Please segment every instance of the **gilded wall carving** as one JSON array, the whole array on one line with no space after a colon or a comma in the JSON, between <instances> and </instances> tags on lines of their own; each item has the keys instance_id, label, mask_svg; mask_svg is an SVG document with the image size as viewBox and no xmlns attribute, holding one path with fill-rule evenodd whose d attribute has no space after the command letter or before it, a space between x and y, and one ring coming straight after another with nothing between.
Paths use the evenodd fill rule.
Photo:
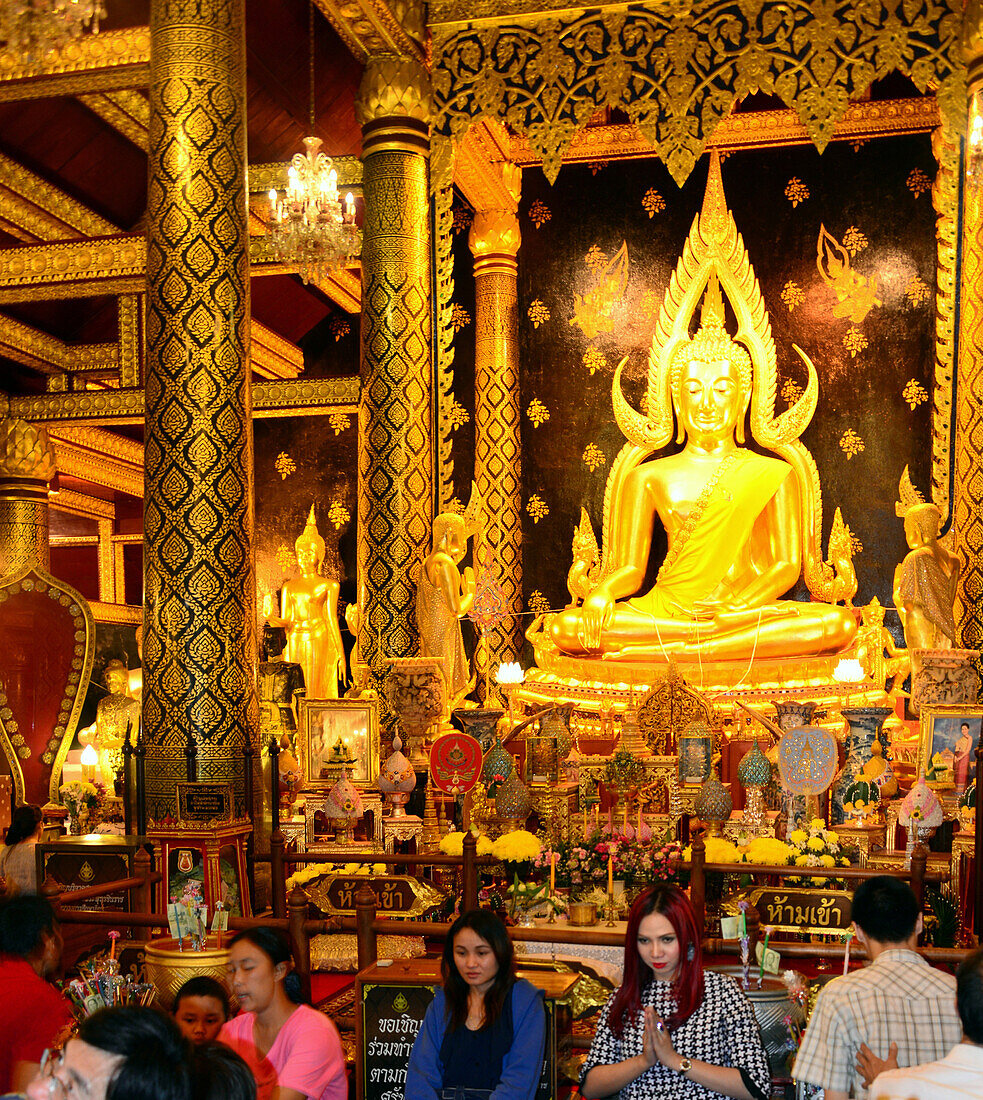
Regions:
<instances>
[{"instance_id":1,"label":"gilded wall carving","mask_svg":"<svg viewBox=\"0 0 983 1100\"><path fill-rule=\"evenodd\" d=\"M944 116L959 117L965 106L964 74L960 56L961 6L957 0L922 0L909 4L839 0L820 6L807 1L701 0L689 7L580 9L568 4L557 14L498 16L500 5L448 3L431 6L435 135L458 141L475 120L494 116L528 139L552 182L575 133L602 107L626 110L680 185L689 176L710 134L738 98L755 91L776 95L796 110L811 139L822 151L849 103L877 77L898 68L923 92L935 86Z\"/></svg>"}]
</instances>

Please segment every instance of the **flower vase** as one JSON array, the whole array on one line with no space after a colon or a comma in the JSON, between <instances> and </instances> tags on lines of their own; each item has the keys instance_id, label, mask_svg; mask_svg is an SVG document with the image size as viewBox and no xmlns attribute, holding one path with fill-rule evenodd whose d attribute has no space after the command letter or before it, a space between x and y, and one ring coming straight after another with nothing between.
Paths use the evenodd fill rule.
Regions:
<instances>
[{"instance_id":1,"label":"flower vase","mask_svg":"<svg viewBox=\"0 0 983 1100\"><path fill-rule=\"evenodd\" d=\"M81 835L79 812L73 812L70 808L69 812L68 823L68 834L75 836Z\"/></svg>"},{"instance_id":2,"label":"flower vase","mask_svg":"<svg viewBox=\"0 0 983 1100\"><path fill-rule=\"evenodd\" d=\"M845 742L846 759L843 767L834 779L830 789L830 825L844 825L848 817L843 805L847 791L872 757L871 746L875 737L879 738L884 720L895 712L891 707L856 707L842 709L841 713L848 726Z\"/></svg>"}]
</instances>

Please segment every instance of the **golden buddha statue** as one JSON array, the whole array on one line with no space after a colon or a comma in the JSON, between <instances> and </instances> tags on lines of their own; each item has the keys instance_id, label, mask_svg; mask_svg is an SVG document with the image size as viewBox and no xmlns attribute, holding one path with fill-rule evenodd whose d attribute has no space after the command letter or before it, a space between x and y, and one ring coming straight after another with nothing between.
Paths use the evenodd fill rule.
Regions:
<instances>
[{"instance_id":1,"label":"golden buddha statue","mask_svg":"<svg viewBox=\"0 0 983 1100\"><path fill-rule=\"evenodd\" d=\"M580 608L569 608L552 618L549 631L556 647L567 654L688 661L815 656L837 653L851 644L856 634L856 615L833 601L852 599L857 581L823 561L819 543L821 508L815 464L799 438L814 414L819 384L814 365L798 347L809 376L803 397L782 415L775 417L776 354L764 303L743 244L724 201L718 158L713 154L704 202L667 291L649 359L647 417L633 410L621 392L621 363L615 373L612 393L616 421L628 440L613 464L606 491L601 576ZM667 531L668 549L652 589L642 593L656 519ZM818 603L781 599L801 577ZM723 290L737 318L737 340L726 333ZM681 451L645 461L671 442L675 424ZM745 447L745 420L750 410L750 433L765 455ZM689 325L702 295L700 330L692 337Z\"/></svg>"},{"instance_id":2,"label":"golden buddha statue","mask_svg":"<svg viewBox=\"0 0 983 1100\"><path fill-rule=\"evenodd\" d=\"M313 503L304 532L297 538L295 545L300 575L287 581L281 590L281 615L279 620L270 620L270 626L285 626L287 634L286 660L301 665L309 699L338 699L338 682L346 677L346 664L337 613L339 582L320 575L325 553L325 544L317 529Z\"/></svg>"},{"instance_id":3,"label":"golden buddha statue","mask_svg":"<svg viewBox=\"0 0 983 1100\"><path fill-rule=\"evenodd\" d=\"M445 657L452 705L457 705L470 688L469 665L462 638L460 620L471 608L475 592L475 579L472 567L466 567L462 575L459 566L467 551L468 527L465 517L455 513L442 513L434 519L432 550L422 565L418 579L416 612L421 657Z\"/></svg>"},{"instance_id":4,"label":"golden buddha statue","mask_svg":"<svg viewBox=\"0 0 983 1100\"><path fill-rule=\"evenodd\" d=\"M129 676L126 664L119 659L110 659L105 666L102 679L108 693L97 704L95 723L80 732L78 738L83 747L92 746L98 754L98 777L112 794L116 772L122 765L122 749L128 725L132 726L131 743L135 743L140 720L140 703L129 695Z\"/></svg>"},{"instance_id":5,"label":"golden buddha statue","mask_svg":"<svg viewBox=\"0 0 983 1100\"><path fill-rule=\"evenodd\" d=\"M957 591L959 559L939 544L941 513L936 505L926 502L912 483L906 465L899 486L900 501L896 505L896 514L904 519L904 533L910 552L896 569L894 580L894 601L904 629L905 640L909 650L951 648L957 638L953 610Z\"/></svg>"}]
</instances>

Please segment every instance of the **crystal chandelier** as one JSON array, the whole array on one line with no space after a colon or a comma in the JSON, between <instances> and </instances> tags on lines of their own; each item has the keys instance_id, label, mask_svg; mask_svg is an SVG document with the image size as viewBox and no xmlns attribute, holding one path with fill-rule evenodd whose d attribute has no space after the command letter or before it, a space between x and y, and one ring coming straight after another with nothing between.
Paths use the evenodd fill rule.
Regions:
<instances>
[{"instance_id":1,"label":"crystal chandelier","mask_svg":"<svg viewBox=\"0 0 983 1100\"><path fill-rule=\"evenodd\" d=\"M93 33L98 33L100 19L105 17L106 12L100 0L0 0L0 51L21 56L33 61L40 61L46 54L61 50L78 39L85 28L91 25Z\"/></svg>"},{"instance_id":2,"label":"crystal chandelier","mask_svg":"<svg viewBox=\"0 0 983 1100\"><path fill-rule=\"evenodd\" d=\"M269 191L270 211L268 234L275 257L286 265L297 268L305 283L317 282L346 265L359 250L361 234L355 224L355 205L353 196L349 191L342 209L337 186L337 174L329 157L320 151L321 139L312 136L302 139L306 152L295 154L288 169L288 183L282 198L274 188ZM312 3L309 7L309 50L310 134L314 132L314 14Z\"/></svg>"}]
</instances>

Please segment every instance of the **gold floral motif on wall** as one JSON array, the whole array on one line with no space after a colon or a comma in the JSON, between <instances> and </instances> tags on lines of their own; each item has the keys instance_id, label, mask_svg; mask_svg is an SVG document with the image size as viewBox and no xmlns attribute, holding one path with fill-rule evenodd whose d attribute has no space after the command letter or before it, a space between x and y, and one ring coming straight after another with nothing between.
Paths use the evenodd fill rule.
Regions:
<instances>
[{"instance_id":1,"label":"gold floral motif on wall","mask_svg":"<svg viewBox=\"0 0 983 1100\"><path fill-rule=\"evenodd\" d=\"M841 436L839 440L839 445L841 449L845 453L848 460L865 450L865 444L863 440L855 430L851 428L845 431Z\"/></svg>"},{"instance_id":2,"label":"gold floral motif on wall","mask_svg":"<svg viewBox=\"0 0 983 1100\"><path fill-rule=\"evenodd\" d=\"M287 452L280 452L277 457L274 464L276 470L283 481L287 477L296 472L296 465Z\"/></svg>"},{"instance_id":3,"label":"gold floral motif on wall","mask_svg":"<svg viewBox=\"0 0 983 1100\"><path fill-rule=\"evenodd\" d=\"M592 174L595 175L608 166L609 162L605 160L596 160L589 162L588 166Z\"/></svg>"},{"instance_id":4,"label":"gold floral motif on wall","mask_svg":"<svg viewBox=\"0 0 983 1100\"><path fill-rule=\"evenodd\" d=\"M281 571L285 574L296 565L297 562L295 550L283 543L282 542L275 552L275 556Z\"/></svg>"},{"instance_id":5,"label":"gold floral motif on wall","mask_svg":"<svg viewBox=\"0 0 983 1100\"><path fill-rule=\"evenodd\" d=\"M592 274L596 274L597 270L606 264L608 258L605 252L595 243L589 249L584 259L586 265Z\"/></svg>"},{"instance_id":6,"label":"gold floral motif on wall","mask_svg":"<svg viewBox=\"0 0 983 1100\"><path fill-rule=\"evenodd\" d=\"M549 207L543 201L536 199L530 206L528 212L529 219L538 230L547 222L551 220L551 212Z\"/></svg>"},{"instance_id":7,"label":"gold floral motif on wall","mask_svg":"<svg viewBox=\"0 0 983 1100\"><path fill-rule=\"evenodd\" d=\"M583 354L582 361L592 377L598 370L607 367L607 360L603 353L595 346L590 345Z\"/></svg>"},{"instance_id":8,"label":"gold floral motif on wall","mask_svg":"<svg viewBox=\"0 0 983 1100\"><path fill-rule=\"evenodd\" d=\"M540 590L534 590L530 595L527 602L527 606L532 613L536 615L544 614L550 611L550 602Z\"/></svg>"},{"instance_id":9,"label":"gold floral motif on wall","mask_svg":"<svg viewBox=\"0 0 983 1100\"><path fill-rule=\"evenodd\" d=\"M821 225L817 245L817 268L824 282L835 294L838 303L832 309L832 316L839 319L847 318L854 324L860 324L874 307L883 303L877 296L877 276L865 277L852 269L849 250ZM862 246L866 248L866 237ZM852 356L857 353L851 349Z\"/></svg>"},{"instance_id":10,"label":"gold floral motif on wall","mask_svg":"<svg viewBox=\"0 0 983 1100\"><path fill-rule=\"evenodd\" d=\"M549 515L549 508L544 499L538 494L532 494L527 501L526 507L526 511L536 524L542 519Z\"/></svg>"},{"instance_id":11,"label":"gold floral motif on wall","mask_svg":"<svg viewBox=\"0 0 983 1100\"><path fill-rule=\"evenodd\" d=\"M794 280L790 280L785 283L781 292L781 298L790 313L805 301L805 295L803 290Z\"/></svg>"},{"instance_id":12,"label":"gold floral motif on wall","mask_svg":"<svg viewBox=\"0 0 983 1100\"><path fill-rule=\"evenodd\" d=\"M639 304L639 308L642 313L653 321L656 319L661 303L661 299L658 293L653 290L647 290L642 293Z\"/></svg>"},{"instance_id":13,"label":"gold floral motif on wall","mask_svg":"<svg viewBox=\"0 0 983 1100\"><path fill-rule=\"evenodd\" d=\"M527 409L527 416L536 428L550 419L550 414L549 410L543 402L538 398L533 398L530 403Z\"/></svg>"},{"instance_id":14,"label":"gold floral motif on wall","mask_svg":"<svg viewBox=\"0 0 983 1100\"><path fill-rule=\"evenodd\" d=\"M452 209L452 227L455 234L459 233L470 228L473 222L474 214L469 208L461 206L454 206Z\"/></svg>"},{"instance_id":15,"label":"gold floral motif on wall","mask_svg":"<svg viewBox=\"0 0 983 1100\"><path fill-rule=\"evenodd\" d=\"M599 271L595 268L596 284L583 295L574 292L574 312L570 324L580 326L586 338L591 341L601 332L611 332L614 328L614 307L623 301L628 287L628 255L627 244L624 240L617 252Z\"/></svg>"},{"instance_id":16,"label":"gold floral motif on wall","mask_svg":"<svg viewBox=\"0 0 983 1100\"><path fill-rule=\"evenodd\" d=\"M931 181L927 174L920 168L915 168L909 174L907 178L906 185L914 197L918 198L924 193L931 189Z\"/></svg>"},{"instance_id":17,"label":"gold floral motif on wall","mask_svg":"<svg viewBox=\"0 0 983 1100\"><path fill-rule=\"evenodd\" d=\"M924 387L915 379L910 379L905 385L902 391L902 396L904 400L913 411L921 404L928 400L928 394Z\"/></svg>"},{"instance_id":18,"label":"gold floral motif on wall","mask_svg":"<svg viewBox=\"0 0 983 1100\"><path fill-rule=\"evenodd\" d=\"M867 248L869 243L865 234L856 226L849 226L843 236L842 245L853 257L859 252Z\"/></svg>"},{"instance_id":19,"label":"gold floral motif on wall","mask_svg":"<svg viewBox=\"0 0 983 1100\"><path fill-rule=\"evenodd\" d=\"M786 403L788 407L792 407L803 395L804 391L802 386L797 382L791 379L786 379L781 386L780 394L782 398Z\"/></svg>"},{"instance_id":20,"label":"gold floral motif on wall","mask_svg":"<svg viewBox=\"0 0 983 1100\"><path fill-rule=\"evenodd\" d=\"M549 321L551 316L549 309L541 300L537 298L530 303L527 313L535 328Z\"/></svg>"},{"instance_id":21,"label":"gold floral motif on wall","mask_svg":"<svg viewBox=\"0 0 983 1100\"><path fill-rule=\"evenodd\" d=\"M350 416L346 413L336 411L329 414L329 423L336 436L339 435L350 426Z\"/></svg>"},{"instance_id":22,"label":"gold floral motif on wall","mask_svg":"<svg viewBox=\"0 0 983 1100\"><path fill-rule=\"evenodd\" d=\"M906 297L912 306L918 306L928 301L931 294L930 288L919 276L915 275L908 280L905 292Z\"/></svg>"},{"instance_id":23,"label":"gold floral motif on wall","mask_svg":"<svg viewBox=\"0 0 983 1100\"><path fill-rule=\"evenodd\" d=\"M470 421L470 414L460 403L455 397L449 406L447 416L449 422L452 430L456 430Z\"/></svg>"},{"instance_id":24,"label":"gold floral motif on wall","mask_svg":"<svg viewBox=\"0 0 983 1100\"><path fill-rule=\"evenodd\" d=\"M451 319L451 323L456 333L471 324L471 318L469 312L462 306L455 302L452 308Z\"/></svg>"},{"instance_id":25,"label":"gold floral motif on wall","mask_svg":"<svg viewBox=\"0 0 983 1100\"><path fill-rule=\"evenodd\" d=\"M862 542L858 536L847 528L849 535L851 546L851 553L854 557L862 553L864 548Z\"/></svg>"},{"instance_id":26,"label":"gold floral motif on wall","mask_svg":"<svg viewBox=\"0 0 983 1100\"><path fill-rule=\"evenodd\" d=\"M339 500L335 499L331 504L328 511L328 519L332 523L336 530L340 530L341 527L349 522L351 517L349 509Z\"/></svg>"},{"instance_id":27,"label":"gold floral motif on wall","mask_svg":"<svg viewBox=\"0 0 983 1100\"><path fill-rule=\"evenodd\" d=\"M870 345L865 335L857 328L851 327L843 337L843 344L850 353L851 357L855 358L858 354Z\"/></svg>"},{"instance_id":28,"label":"gold floral motif on wall","mask_svg":"<svg viewBox=\"0 0 983 1100\"><path fill-rule=\"evenodd\" d=\"M602 450L594 443L589 443L582 454L582 461L592 473L606 462L606 458Z\"/></svg>"},{"instance_id":29,"label":"gold floral motif on wall","mask_svg":"<svg viewBox=\"0 0 983 1100\"><path fill-rule=\"evenodd\" d=\"M658 190L654 188L649 188L643 195L641 202L650 219L657 213L663 212L666 208L666 202Z\"/></svg>"},{"instance_id":30,"label":"gold floral motif on wall","mask_svg":"<svg viewBox=\"0 0 983 1100\"><path fill-rule=\"evenodd\" d=\"M350 325L346 319L340 316L335 315L330 318L328 327L337 342L349 334L351 330Z\"/></svg>"},{"instance_id":31,"label":"gold floral motif on wall","mask_svg":"<svg viewBox=\"0 0 983 1100\"><path fill-rule=\"evenodd\" d=\"M796 207L810 197L810 192L808 187L802 180L797 177L791 177L787 184L784 193L786 197L791 203L793 207Z\"/></svg>"}]
</instances>

